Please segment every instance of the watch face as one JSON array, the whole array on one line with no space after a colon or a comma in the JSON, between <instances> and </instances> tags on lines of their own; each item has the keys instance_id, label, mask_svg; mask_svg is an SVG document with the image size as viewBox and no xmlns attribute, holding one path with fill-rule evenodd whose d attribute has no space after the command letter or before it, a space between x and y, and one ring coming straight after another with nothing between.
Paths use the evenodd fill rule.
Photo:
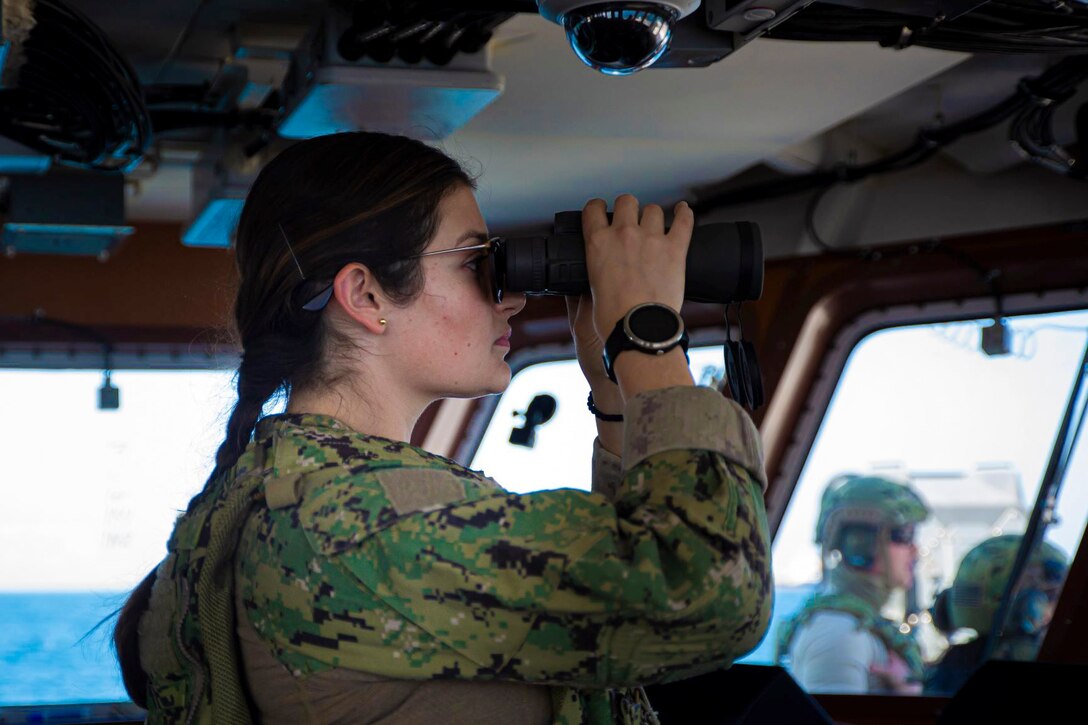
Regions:
<instances>
[{"instance_id":1,"label":"watch face","mask_svg":"<svg viewBox=\"0 0 1088 725\"><path fill-rule=\"evenodd\" d=\"M649 343L661 343L669 340L680 332L680 325L677 315L666 307L659 305L648 305L632 312L628 319L628 327L635 336Z\"/></svg>"}]
</instances>

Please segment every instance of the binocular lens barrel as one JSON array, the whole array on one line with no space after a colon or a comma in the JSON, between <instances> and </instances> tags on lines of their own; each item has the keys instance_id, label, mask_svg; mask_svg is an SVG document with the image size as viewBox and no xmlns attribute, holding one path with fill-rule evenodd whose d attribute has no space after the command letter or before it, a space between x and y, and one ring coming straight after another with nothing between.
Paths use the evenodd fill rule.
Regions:
<instances>
[{"instance_id":1,"label":"binocular lens barrel","mask_svg":"<svg viewBox=\"0 0 1088 725\"><path fill-rule=\"evenodd\" d=\"M687 257L685 283L685 300L721 304L759 299L763 285L764 259L759 227L750 221L701 225L694 229ZM589 291L585 259L585 246L580 227L580 212L567 212L556 216L556 234L547 236L507 238L496 262L501 285L505 290L536 295L578 295ZM578 214L578 224L574 225L569 214Z\"/></svg>"}]
</instances>

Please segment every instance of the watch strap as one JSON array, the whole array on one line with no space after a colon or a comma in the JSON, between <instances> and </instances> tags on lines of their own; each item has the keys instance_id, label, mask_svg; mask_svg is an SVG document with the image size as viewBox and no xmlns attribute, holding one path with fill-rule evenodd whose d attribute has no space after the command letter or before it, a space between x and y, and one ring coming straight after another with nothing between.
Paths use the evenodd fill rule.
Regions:
<instances>
[{"instance_id":1,"label":"watch strap","mask_svg":"<svg viewBox=\"0 0 1088 725\"><path fill-rule=\"evenodd\" d=\"M651 349L638 345L629 338L625 328L627 320L633 311L639 309L639 306L630 311L622 318L616 324L605 343L603 357L606 374L613 383L618 382L614 370L615 361L622 352L633 350L646 354L658 356L666 353L678 346L682 347L686 359L690 359L687 354L689 346L689 334L681 318L682 333L676 342L670 345L655 349ZM669 308L675 314L679 319L679 314Z\"/></svg>"}]
</instances>

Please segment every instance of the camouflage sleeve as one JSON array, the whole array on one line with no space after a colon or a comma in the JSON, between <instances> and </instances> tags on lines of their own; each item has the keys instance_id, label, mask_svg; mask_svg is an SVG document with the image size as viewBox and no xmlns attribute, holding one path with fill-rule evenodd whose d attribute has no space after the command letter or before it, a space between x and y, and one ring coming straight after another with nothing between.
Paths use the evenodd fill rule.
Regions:
<instances>
[{"instance_id":1,"label":"camouflage sleeve","mask_svg":"<svg viewBox=\"0 0 1088 725\"><path fill-rule=\"evenodd\" d=\"M323 584L342 613L320 615L328 626L309 641L296 631L276 646L305 653L330 665L401 677L517 680L587 687L614 687L677 679L723 667L758 644L768 625L771 603L768 531L761 490L764 480L757 433L746 413L710 388L670 388L638 396L628 403L623 475L612 499L571 489L522 495L492 492L473 500L449 500L375 526L373 509L325 489L302 507L301 518L324 523L306 533L313 547L333 562ZM436 472L427 497L433 501L444 497ZM352 611L342 611L349 596L361 598ZM253 622L265 636L276 635L258 619ZM350 520L353 515L367 530L364 536Z\"/></svg>"},{"instance_id":2,"label":"camouflage sleeve","mask_svg":"<svg viewBox=\"0 0 1088 725\"><path fill-rule=\"evenodd\" d=\"M622 459L618 456L605 449L598 438L593 442L591 491L602 495L611 500L615 496L617 488L623 477Z\"/></svg>"}]
</instances>

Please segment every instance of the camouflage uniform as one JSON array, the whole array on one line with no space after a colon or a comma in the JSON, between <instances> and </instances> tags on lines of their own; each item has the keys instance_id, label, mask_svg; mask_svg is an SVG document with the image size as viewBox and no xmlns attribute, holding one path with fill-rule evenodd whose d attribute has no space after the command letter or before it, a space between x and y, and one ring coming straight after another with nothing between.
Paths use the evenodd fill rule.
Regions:
<instances>
[{"instance_id":1,"label":"camouflage uniform","mask_svg":"<svg viewBox=\"0 0 1088 725\"><path fill-rule=\"evenodd\" d=\"M807 690L821 692L860 693L883 691L881 679L870 674L872 665L886 666L892 652L906 664L912 680L921 681L923 664L919 647L910 631L902 632L899 625L883 617L880 612L892 590L887 579L864 570L888 547L888 533L891 528L924 521L928 514L928 508L909 487L878 477L848 476L832 482L824 492L815 540L828 552L836 549L842 560L829 571L821 589L812 596L795 616L781 625L776 634L776 657ZM862 524L873 527L875 533L864 561L851 561L859 554L849 551L849 534L841 530L848 524Z\"/></svg>"},{"instance_id":2,"label":"camouflage uniform","mask_svg":"<svg viewBox=\"0 0 1088 725\"><path fill-rule=\"evenodd\" d=\"M765 482L757 431L743 411L711 389L683 387L648 392L628 401L622 461L598 450L593 494L567 489L512 496L478 473L403 443L357 434L330 417L288 414L263 419L244 455L177 524L140 627L142 666L149 676L149 722L249 722L250 707L241 679L234 602L272 654L302 686L325 673L366 673L378 680L506 682L546 685L555 724L651 721L639 684L679 679L720 668L757 645L769 621L771 588L768 531L761 492Z\"/></svg>"},{"instance_id":3,"label":"camouflage uniform","mask_svg":"<svg viewBox=\"0 0 1088 725\"><path fill-rule=\"evenodd\" d=\"M1004 535L985 540L970 550L961 561L952 587L938 595L939 599L947 598L947 622L938 623L950 632L962 628L974 629L979 635L972 641L951 646L926 677L926 691L947 694L954 693L980 664L988 646L994 619L1005 592L1022 540L1021 535ZM992 658L1025 661L1035 660L1046 627L1044 611L1051 597L1055 596L1068 568L1066 556L1053 545L1045 541L1028 557L1023 582L1013 601L1005 634L993 649Z\"/></svg>"}]
</instances>

